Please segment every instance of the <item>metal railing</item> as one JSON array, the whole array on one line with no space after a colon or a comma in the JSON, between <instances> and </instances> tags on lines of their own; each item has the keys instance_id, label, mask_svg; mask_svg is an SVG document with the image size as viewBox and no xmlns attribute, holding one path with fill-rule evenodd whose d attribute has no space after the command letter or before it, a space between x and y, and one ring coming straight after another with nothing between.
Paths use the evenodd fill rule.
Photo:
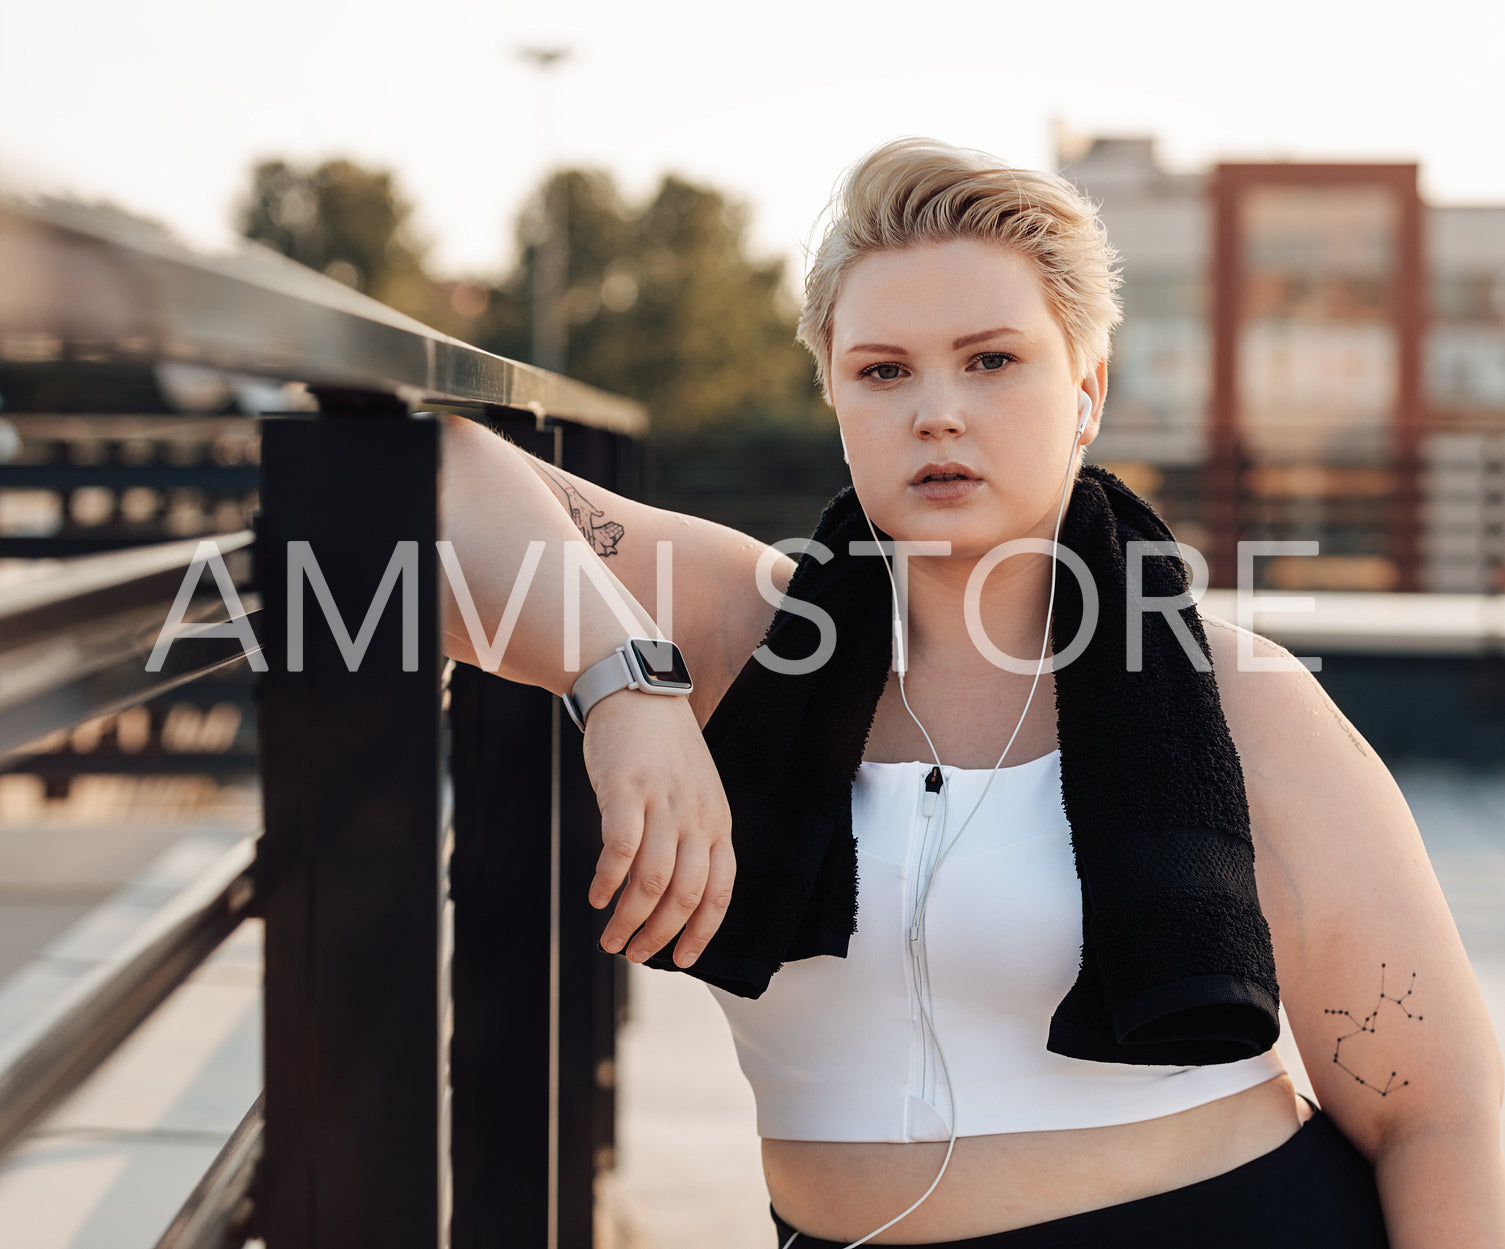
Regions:
<instances>
[{"instance_id":1,"label":"metal railing","mask_svg":"<svg viewBox=\"0 0 1505 1249\"><path fill-rule=\"evenodd\" d=\"M263 250L209 259L159 236L71 210L0 207L0 393L43 369L48 384L18 390L59 397L84 423L132 414L129 374L189 366L212 394L253 390L260 445L253 530L215 536L239 609L204 575L158 672L145 662L200 549L197 539L81 555L5 591L0 606L0 764L16 766L42 739L212 674L253 669L264 825L45 1017L0 1050L0 1152L56 1107L246 916L265 921L264 1090L158 1243L180 1249L262 1238L269 1247L591 1245L594 1175L612 1160L613 1037L624 999L621 961L600 956L594 943L606 919L584 900L599 844L599 822L574 731L549 695L444 662L438 630L437 498L442 410L486 421L554 463L631 494L644 413L635 404L469 347ZM334 630L313 612L298 671L289 670L288 618L307 586L288 544L307 542L349 637L370 610L379 614L358 666L348 665ZM75 464L0 468L0 489L100 486ZM398 543L417 543L402 576L416 612L372 604ZM4 415L21 426L52 412L11 408ZM110 465L110 487L130 484L129 466ZM48 554L46 544L3 548L0 555Z\"/></svg>"}]
</instances>

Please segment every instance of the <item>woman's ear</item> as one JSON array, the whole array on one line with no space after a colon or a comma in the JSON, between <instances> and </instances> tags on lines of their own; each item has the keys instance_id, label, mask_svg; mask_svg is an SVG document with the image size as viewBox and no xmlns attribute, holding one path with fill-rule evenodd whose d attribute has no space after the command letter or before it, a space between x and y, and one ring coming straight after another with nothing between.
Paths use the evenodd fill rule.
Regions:
<instances>
[{"instance_id":1,"label":"woman's ear","mask_svg":"<svg viewBox=\"0 0 1505 1249\"><path fill-rule=\"evenodd\" d=\"M1086 428L1080 440L1083 445L1087 445L1094 441L1100 431L1102 415L1107 391L1107 359L1100 359L1083 378L1081 384L1083 393L1091 399L1092 407Z\"/></svg>"}]
</instances>

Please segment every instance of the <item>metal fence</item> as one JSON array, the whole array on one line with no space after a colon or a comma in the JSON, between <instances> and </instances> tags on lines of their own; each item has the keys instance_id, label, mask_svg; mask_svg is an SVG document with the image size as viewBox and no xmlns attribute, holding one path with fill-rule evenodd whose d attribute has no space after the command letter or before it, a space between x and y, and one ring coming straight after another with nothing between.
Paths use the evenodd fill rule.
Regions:
<instances>
[{"instance_id":1,"label":"metal fence","mask_svg":"<svg viewBox=\"0 0 1505 1249\"><path fill-rule=\"evenodd\" d=\"M0 597L0 765L61 779L125 753L33 752L78 726L227 679L249 692L256 742L237 746L238 766L259 766L265 825L26 1036L8 1039L0 1075L0 1152L59 1104L248 915L265 920L265 1088L159 1243L200 1247L263 1238L270 1249L592 1244L593 1183L612 1153L614 1032L625 1002L621 963L595 949L605 918L584 900L600 842L597 814L574 731L551 696L443 661L438 624L437 495L442 410L482 419L560 466L633 494L643 415L637 405L464 345L268 252L205 258L154 234L62 209L0 208L0 388L12 445L0 492L56 493L55 524L0 534L0 558L48 559ZM255 419L249 452L210 463L162 451L182 429L240 425ZM339 626L312 609L300 664L286 642L311 580L289 546L307 542L332 598ZM190 492L189 520L135 530L117 502L124 491ZM147 662L185 581L198 578L161 666ZM114 491L103 528L79 532L76 494ZM343 648L370 612L375 626L353 671ZM223 531L236 497L255 505L252 527ZM201 539L213 538L229 584L218 585ZM152 453L98 452L113 440L157 445ZM135 518L181 514L137 496ZM395 552L412 552L396 581L383 582Z\"/></svg>"}]
</instances>

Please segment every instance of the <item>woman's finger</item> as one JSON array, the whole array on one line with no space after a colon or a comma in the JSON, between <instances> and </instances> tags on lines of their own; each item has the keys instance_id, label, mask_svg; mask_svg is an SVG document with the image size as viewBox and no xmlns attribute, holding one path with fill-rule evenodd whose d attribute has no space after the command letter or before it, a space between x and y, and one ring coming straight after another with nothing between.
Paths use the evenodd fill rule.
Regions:
<instances>
[{"instance_id":1,"label":"woman's finger","mask_svg":"<svg viewBox=\"0 0 1505 1249\"><path fill-rule=\"evenodd\" d=\"M608 905L629 876L629 871L640 849L644 831L643 804L639 801L624 797L601 804L603 847L588 894L590 904L600 910ZM602 945L613 952L629 939L633 930L629 928L624 931L612 920L603 931ZM616 939L616 945L608 947L608 939Z\"/></svg>"},{"instance_id":2,"label":"woman's finger","mask_svg":"<svg viewBox=\"0 0 1505 1249\"><path fill-rule=\"evenodd\" d=\"M605 928L601 942L603 948L613 952L625 945L641 925L648 919L668 890L674 875L676 846L674 836L659 826L650 813L645 823L641 843L631 865L630 880L620 894L613 916Z\"/></svg>"},{"instance_id":3,"label":"woman's finger","mask_svg":"<svg viewBox=\"0 0 1505 1249\"><path fill-rule=\"evenodd\" d=\"M627 950L627 957L633 961L643 961L672 940L699 905L704 894L710 859L709 847L696 841L686 839L679 842L671 880L663 895Z\"/></svg>"},{"instance_id":4,"label":"woman's finger","mask_svg":"<svg viewBox=\"0 0 1505 1249\"><path fill-rule=\"evenodd\" d=\"M717 842L711 849L705 888L699 904L690 918L675 948L674 961L681 969L692 965L719 928L731 899L735 875L735 858L729 838Z\"/></svg>"}]
</instances>

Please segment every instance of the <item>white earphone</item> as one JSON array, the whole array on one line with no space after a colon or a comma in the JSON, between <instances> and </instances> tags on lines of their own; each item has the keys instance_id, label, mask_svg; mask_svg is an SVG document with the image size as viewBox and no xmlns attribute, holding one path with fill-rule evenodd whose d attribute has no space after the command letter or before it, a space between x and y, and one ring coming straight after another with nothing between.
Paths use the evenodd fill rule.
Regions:
<instances>
[{"instance_id":1,"label":"white earphone","mask_svg":"<svg viewBox=\"0 0 1505 1249\"><path fill-rule=\"evenodd\" d=\"M910 1214L931 1195L945 1174L956 1140L956 1109L948 1065L918 981L920 961L924 958L923 920L931 888L939 867L982 806L993 782L1026 717L1042 673L1048 647L1058 562L1053 556L1044 634L1037 668L1021 716L998 759L979 798L949 842L945 839L950 803L943 809L941 831L938 840L941 850L930 869L909 929L911 979L921 1014L940 1061L950 1103L951 1134L940 1171L922 1196L897 1216L843 1249L857 1249ZM902 646L903 635L897 586L889 559L878 546L890 581L896 668L903 706L927 741L938 774L942 765L931 737L908 702L904 681L907 665ZM1076 441L1087 427L1093 408L1093 399L1084 391L1079 400L1079 419L1066 472L1052 541L1058 541L1076 456L1083 446ZM926 794L922 812L928 826L936 808L939 792ZM789 1249L802 1233L796 1231L780 1249ZM876 545L879 539L870 518L866 519Z\"/></svg>"}]
</instances>

